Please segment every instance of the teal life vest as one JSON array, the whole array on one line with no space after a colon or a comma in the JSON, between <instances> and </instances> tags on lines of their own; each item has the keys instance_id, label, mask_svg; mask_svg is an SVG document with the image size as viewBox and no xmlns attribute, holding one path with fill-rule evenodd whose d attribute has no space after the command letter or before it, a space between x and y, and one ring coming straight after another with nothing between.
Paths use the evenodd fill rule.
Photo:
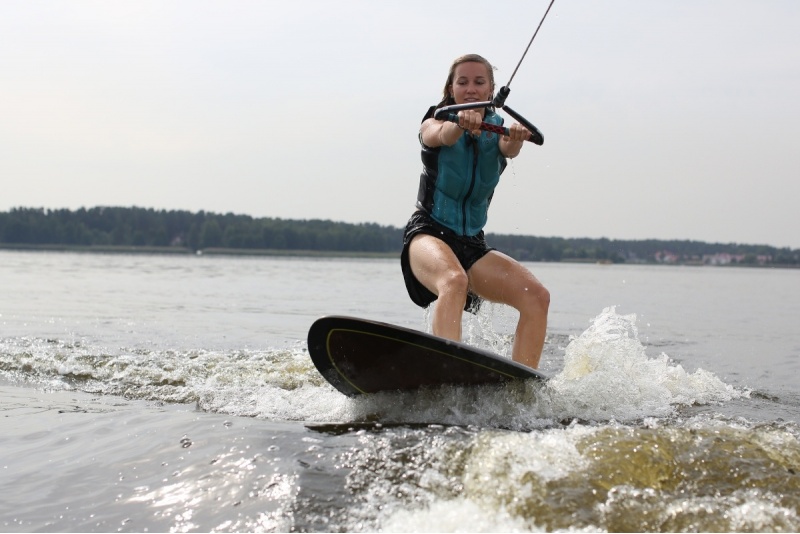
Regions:
<instances>
[{"instance_id":1,"label":"teal life vest","mask_svg":"<svg viewBox=\"0 0 800 534\"><path fill-rule=\"evenodd\" d=\"M417 205L439 223L460 235L475 236L481 232L487 221L488 209L496 186L507 163L499 148L499 135L484 131L477 138L465 131L453 146L427 147L421 140L423 169L421 174ZM495 125L503 125L503 118L487 109L483 121ZM435 108L431 108L423 121L432 115Z\"/></svg>"}]
</instances>

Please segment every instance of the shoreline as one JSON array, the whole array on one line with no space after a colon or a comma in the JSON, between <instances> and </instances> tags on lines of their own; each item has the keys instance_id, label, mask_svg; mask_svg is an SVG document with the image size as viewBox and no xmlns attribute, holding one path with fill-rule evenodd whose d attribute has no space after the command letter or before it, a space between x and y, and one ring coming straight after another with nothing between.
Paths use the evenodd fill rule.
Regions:
<instances>
[{"instance_id":1,"label":"shoreline","mask_svg":"<svg viewBox=\"0 0 800 534\"><path fill-rule=\"evenodd\" d=\"M97 254L139 254L205 256L289 257L313 258L394 259L398 259L401 252L379 252L267 249L210 248L194 251L188 247L172 246L139 246L89 245L85 246L75 245L43 244L45 245L0 243L0 250L31 252L67 252ZM800 265L764 264L738 264L714 265L693 261L670 263L646 262L623 262L615 263L610 261L579 258L564 258L559 261L540 262L525 260L521 263L544 263L589 264L609 266L620 265L670 266L726 268L788 269L800 269Z\"/></svg>"},{"instance_id":2,"label":"shoreline","mask_svg":"<svg viewBox=\"0 0 800 534\"><path fill-rule=\"evenodd\" d=\"M256 249L209 248L195 251L187 247L167 246L163 247L153 246L111 246L48 245L10 244L0 243L0 250L39 252L71 252L97 254L150 254L173 255L202 256L276 256L299 257L332 257L355 258L399 258L399 252L320 251L316 250Z\"/></svg>"}]
</instances>

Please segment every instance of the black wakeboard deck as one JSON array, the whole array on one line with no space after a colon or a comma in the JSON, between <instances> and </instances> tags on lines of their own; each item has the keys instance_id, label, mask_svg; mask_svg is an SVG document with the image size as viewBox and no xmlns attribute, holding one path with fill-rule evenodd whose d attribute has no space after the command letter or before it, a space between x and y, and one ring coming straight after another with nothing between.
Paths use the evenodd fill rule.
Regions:
<instances>
[{"instance_id":1,"label":"black wakeboard deck","mask_svg":"<svg viewBox=\"0 0 800 534\"><path fill-rule=\"evenodd\" d=\"M328 316L316 320L310 328L308 335L308 350L317 369L336 389L348 396L396 390L408 390L445 385L473 385L499 383L511 380L524 379L547 380L545 375L533 369L489 352L418 331L385 323L344 316Z\"/></svg>"}]
</instances>

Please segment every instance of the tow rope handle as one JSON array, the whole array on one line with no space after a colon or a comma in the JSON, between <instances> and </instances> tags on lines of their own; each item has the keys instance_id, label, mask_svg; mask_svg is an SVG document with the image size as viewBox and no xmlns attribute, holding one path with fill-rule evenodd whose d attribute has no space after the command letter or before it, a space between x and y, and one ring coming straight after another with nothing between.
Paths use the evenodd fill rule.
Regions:
<instances>
[{"instance_id":1,"label":"tow rope handle","mask_svg":"<svg viewBox=\"0 0 800 534\"><path fill-rule=\"evenodd\" d=\"M518 113L505 105L504 102L511 90L504 86L499 91L494 100L490 101L445 106L436 110L434 114L434 119L458 123L458 116L456 112L467 109L476 109L485 108L492 106L502 109L510 115L532 133L527 140L537 145L542 145L544 141L543 135L533 124ZM508 128L483 122L478 126L481 130L507 136L511 133Z\"/></svg>"}]
</instances>

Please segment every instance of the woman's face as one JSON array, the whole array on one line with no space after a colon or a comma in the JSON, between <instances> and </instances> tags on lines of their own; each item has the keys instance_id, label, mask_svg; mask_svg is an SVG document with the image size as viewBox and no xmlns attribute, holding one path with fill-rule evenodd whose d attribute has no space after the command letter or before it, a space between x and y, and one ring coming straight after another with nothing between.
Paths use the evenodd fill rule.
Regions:
<instances>
[{"instance_id":1,"label":"woman's face","mask_svg":"<svg viewBox=\"0 0 800 534\"><path fill-rule=\"evenodd\" d=\"M455 70L453 80L450 90L456 104L461 104L471 102L480 102L489 100L493 90L490 75L487 68L483 63L475 62L465 62L458 65Z\"/></svg>"}]
</instances>

